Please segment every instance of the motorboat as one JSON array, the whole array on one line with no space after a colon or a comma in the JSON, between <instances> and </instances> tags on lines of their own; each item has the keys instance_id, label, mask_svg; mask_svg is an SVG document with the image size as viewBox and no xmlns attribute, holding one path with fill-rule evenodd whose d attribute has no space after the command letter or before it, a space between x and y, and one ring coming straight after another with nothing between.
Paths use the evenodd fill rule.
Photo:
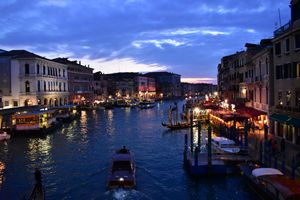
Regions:
<instances>
[{"instance_id":1,"label":"motorboat","mask_svg":"<svg viewBox=\"0 0 300 200\"><path fill-rule=\"evenodd\" d=\"M135 187L136 186L135 171L135 164L133 154L131 151L124 146L122 149L116 151L112 158L111 164L109 172L108 183L108 187L109 189L122 188L131 189Z\"/></svg>"},{"instance_id":2,"label":"motorboat","mask_svg":"<svg viewBox=\"0 0 300 200\"><path fill-rule=\"evenodd\" d=\"M240 152L240 148L236 145L234 141L224 137L216 137L212 138L212 145L217 152L218 153L230 153L235 154Z\"/></svg>"},{"instance_id":3,"label":"motorboat","mask_svg":"<svg viewBox=\"0 0 300 200\"><path fill-rule=\"evenodd\" d=\"M140 109L147 109L155 107L155 102L150 100L143 100L145 101L141 101L138 106Z\"/></svg>"},{"instance_id":4,"label":"motorboat","mask_svg":"<svg viewBox=\"0 0 300 200\"><path fill-rule=\"evenodd\" d=\"M5 140L6 140L10 139L10 135L8 134L6 134L8 133L4 131L0 131L0 141Z\"/></svg>"},{"instance_id":5,"label":"motorboat","mask_svg":"<svg viewBox=\"0 0 300 200\"><path fill-rule=\"evenodd\" d=\"M246 179L248 183L262 199L267 199L274 200L272 199L285 200L293 200L300 199L300 181L291 179L283 174L280 170L273 168L267 168L261 167L257 164L255 164L251 163L246 163L241 165L240 168L243 175Z\"/></svg>"}]
</instances>

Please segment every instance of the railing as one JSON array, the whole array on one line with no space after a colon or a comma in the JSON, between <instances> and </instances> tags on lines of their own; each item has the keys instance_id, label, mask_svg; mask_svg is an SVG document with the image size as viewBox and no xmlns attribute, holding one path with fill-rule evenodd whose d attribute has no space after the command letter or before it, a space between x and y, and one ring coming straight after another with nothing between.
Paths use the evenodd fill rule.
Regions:
<instances>
[{"instance_id":1,"label":"railing","mask_svg":"<svg viewBox=\"0 0 300 200\"><path fill-rule=\"evenodd\" d=\"M291 25L291 24L290 20L288 23L282 26L278 29L274 31L274 36L277 37L281 35L290 29Z\"/></svg>"}]
</instances>

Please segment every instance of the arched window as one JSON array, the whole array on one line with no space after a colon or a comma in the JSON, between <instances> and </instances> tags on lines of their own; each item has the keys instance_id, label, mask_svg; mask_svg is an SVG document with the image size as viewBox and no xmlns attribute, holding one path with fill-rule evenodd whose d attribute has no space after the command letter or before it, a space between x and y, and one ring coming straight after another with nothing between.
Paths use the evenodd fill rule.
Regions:
<instances>
[{"instance_id":1,"label":"arched window","mask_svg":"<svg viewBox=\"0 0 300 200\"><path fill-rule=\"evenodd\" d=\"M30 92L30 83L31 82L27 81L25 83L25 92L28 92L26 93Z\"/></svg>"},{"instance_id":2,"label":"arched window","mask_svg":"<svg viewBox=\"0 0 300 200\"><path fill-rule=\"evenodd\" d=\"M38 92L40 92L40 80L38 80L37 84L38 88Z\"/></svg>"},{"instance_id":3,"label":"arched window","mask_svg":"<svg viewBox=\"0 0 300 200\"><path fill-rule=\"evenodd\" d=\"M25 74L29 74L30 72L29 66L30 68L29 64L25 64Z\"/></svg>"},{"instance_id":4,"label":"arched window","mask_svg":"<svg viewBox=\"0 0 300 200\"><path fill-rule=\"evenodd\" d=\"M44 81L44 91L46 91L46 81Z\"/></svg>"},{"instance_id":5,"label":"arched window","mask_svg":"<svg viewBox=\"0 0 300 200\"><path fill-rule=\"evenodd\" d=\"M37 74L41 73L40 72L40 67L38 63L37 65Z\"/></svg>"},{"instance_id":6,"label":"arched window","mask_svg":"<svg viewBox=\"0 0 300 200\"><path fill-rule=\"evenodd\" d=\"M44 64L43 69L43 75L47 74L46 73L46 68Z\"/></svg>"}]
</instances>

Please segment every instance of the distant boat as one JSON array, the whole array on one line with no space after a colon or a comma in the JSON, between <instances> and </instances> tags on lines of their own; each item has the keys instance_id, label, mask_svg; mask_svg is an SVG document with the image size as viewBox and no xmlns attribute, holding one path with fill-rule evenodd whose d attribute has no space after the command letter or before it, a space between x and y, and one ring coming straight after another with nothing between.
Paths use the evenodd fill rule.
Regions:
<instances>
[{"instance_id":1,"label":"distant boat","mask_svg":"<svg viewBox=\"0 0 300 200\"><path fill-rule=\"evenodd\" d=\"M0 141L6 140L10 139L10 135L8 134L6 134L8 133L4 131L0 131Z\"/></svg>"},{"instance_id":2,"label":"distant boat","mask_svg":"<svg viewBox=\"0 0 300 200\"><path fill-rule=\"evenodd\" d=\"M117 152L113 155L111 164L109 172L108 183L108 187L109 189L122 188L132 189L136 186L135 171L135 164L133 156L133 155L128 148L127 150L125 146L121 149L116 151Z\"/></svg>"},{"instance_id":3,"label":"distant boat","mask_svg":"<svg viewBox=\"0 0 300 200\"><path fill-rule=\"evenodd\" d=\"M231 153L235 154L240 152L240 148L237 146L236 145L234 141L224 137L215 137L213 138L212 139L212 145L217 152L220 153Z\"/></svg>"},{"instance_id":4,"label":"distant boat","mask_svg":"<svg viewBox=\"0 0 300 200\"><path fill-rule=\"evenodd\" d=\"M140 109L147 109L155 107L155 102L151 100L143 100L145 101L141 101L138 106Z\"/></svg>"},{"instance_id":5,"label":"distant boat","mask_svg":"<svg viewBox=\"0 0 300 200\"><path fill-rule=\"evenodd\" d=\"M115 103L115 106L118 107L130 107L130 104L128 103L123 99L117 99Z\"/></svg>"},{"instance_id":6,"label":"distant boat","mask_svg":"<svg viewBox=\"0 0 300 200\"><path fill-rule=\"evenodd\" d=\"M293 200L300 199L300 180L293 180L283 175L283 174L280 170L273 168L263 168L256 164L251 163L241 164L240 168L243 175L246 179L248 183L255 191L258 194L264 199L268 199L273 200L273 199L284 200Z\"/></svg>"},{"instance_id":7,"label":"distant boat","mask_svg":"<svg viewBox=\"0 0 300 200\"><path fill-rule=\"evenodd\" d=\"M190 128L190 123L184 122L179 122L176 124L171 124L162 122L162 126L166 127L172 130L181 129L185 129ZM193 123L193 127L197 126L197 124L195 123Z\"/></svg>"}]
</instances>

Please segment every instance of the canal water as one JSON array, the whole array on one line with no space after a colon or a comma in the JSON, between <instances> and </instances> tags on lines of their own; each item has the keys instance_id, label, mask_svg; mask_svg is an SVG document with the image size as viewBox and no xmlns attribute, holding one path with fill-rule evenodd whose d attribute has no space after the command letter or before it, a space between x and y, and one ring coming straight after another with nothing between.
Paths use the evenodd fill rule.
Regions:
<instances>
[{"instance_id":1,"label":"canal water","mask_svg":"<svg viewBox=\"0 0 300 200\"><path fill-rule=\"evenodd\" d=\"M184 134L190 130L167 131L160 123L167 120L169 106L174 102L166 101L157 104L155 108L141 111L137 108L116 108L112 110L82 111L80 118L64 126L53 133L43 138L15 137L9 142L0 142L0 161L6 166L2 176L0 171L0 199L19 199L29 195L34 183L33 171L37 166L43 174L43 182L46 189L46 199L53 199L174 199L244 199L258 199L247 186L240 175L235 175L196 179L189 176L183 169L183 152ZM137 189L128 191L124 190L117 190L107 191L106 186L110 161L113 151L123 146L127 146L135 155L137 170ZM183 102L179 102L180 109Z\"/></svg>"}]
</instances>

